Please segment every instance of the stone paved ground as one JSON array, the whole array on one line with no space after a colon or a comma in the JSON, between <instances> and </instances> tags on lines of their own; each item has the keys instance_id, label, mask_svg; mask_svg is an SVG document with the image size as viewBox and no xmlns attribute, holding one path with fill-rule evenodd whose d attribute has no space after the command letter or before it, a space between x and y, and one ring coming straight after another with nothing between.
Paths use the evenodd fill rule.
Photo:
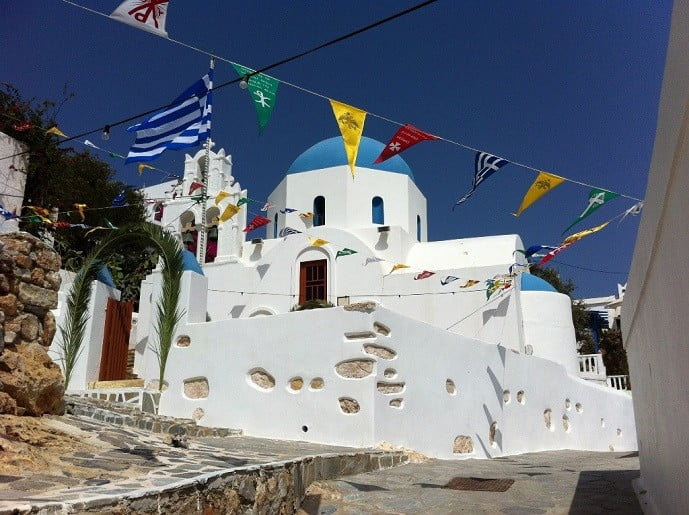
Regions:
<instances>
[{"instance_id":1,"label":"stone paved ground","mask_svg":"<svg viewBox=\"0 0 689 515\"><path fill-rule=\"evenodd\" d=\"M603 513L642 514L630 482L639 476L639 462L636 454L568 451L552 451L488 460L443 461L432 460L378 472L350 476L334 481L316 482L310 488L301 513L328 515L373 514L433 514L470 513L538 514L571 513L578 514ZM454 477L513 479L514 483L504 492L464 491L443 487Z\"/></svg>"}]
</instances>

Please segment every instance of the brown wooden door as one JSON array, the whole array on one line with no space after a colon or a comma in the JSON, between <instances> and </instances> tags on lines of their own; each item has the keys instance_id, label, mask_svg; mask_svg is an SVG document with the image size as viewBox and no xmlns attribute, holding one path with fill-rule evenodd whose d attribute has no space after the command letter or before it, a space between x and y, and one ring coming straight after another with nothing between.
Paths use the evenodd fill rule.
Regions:
<instances>
[{"instance_id":1,"label":"brown wooden door","mask_svg":"<svg viewBox=\"0 0 689 515\"><path fill-rule=\"evenodd\" d=\"M107 303L105 325L99 376L99 381L120 380L126 379L129 337L131 328L133 302L122 302L109 298Z\"/></svg>"},{"instance_id":2,"label":"brown wooden door","mask_svg":"<svg viewBox=\"0 0 689 515\"><path fill-rule=\"evenodd\" d=\"M300 288L299 305L310 300L327 300L327 260L321 260L309 261L300 263Z\"/></svg>"}]
</instances>

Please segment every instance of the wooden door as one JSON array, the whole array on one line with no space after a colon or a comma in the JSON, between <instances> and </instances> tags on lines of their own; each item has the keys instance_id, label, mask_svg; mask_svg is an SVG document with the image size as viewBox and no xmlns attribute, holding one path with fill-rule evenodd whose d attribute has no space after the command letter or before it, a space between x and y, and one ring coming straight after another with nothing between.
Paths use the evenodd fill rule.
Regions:
<instances>
[{"instance_id":1,"label":"wooden door","mask_svg":"<svg viewBox=\"0 0 689 515\"><path fill-rule=\"evenodd\" d=\"M122 380L126 378L129 338L131 326L133 302L122 302L109 298L107 303L104 333L99 376L99 381Z\"/></svg>"},{"instance_id":2,"label":"wooden door","mask_svg":"<svg viewBox=\"0 0 689 515\"><path fill-rule=\"evenodd\" d=\"M327 300L327 260L321 260L309 261L300 263L300 288L299 305L310 300Z\"/></svg>"}]
</instances>

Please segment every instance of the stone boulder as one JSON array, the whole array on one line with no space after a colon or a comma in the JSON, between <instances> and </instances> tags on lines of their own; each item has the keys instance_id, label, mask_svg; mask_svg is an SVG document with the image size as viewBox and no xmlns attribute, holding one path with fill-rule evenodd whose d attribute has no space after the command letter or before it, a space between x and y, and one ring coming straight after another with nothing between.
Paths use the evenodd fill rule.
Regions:
<instances>
[{"instance_id":1,"label":"stone boulder","mask_svg":"<svg viewBox=\"0 0 689 515\"><path fill-rule=\"evenodd\" d=\"M0 413L38 415L63 413L64 379L60 368L52 361L47 352L56 331L55 318L50 310L57 307L57 292L60 286L59 271L61 263L59 255L48 245L28 233L20 232L11 234L0 235Z\"/></svg>"}]
</instances>

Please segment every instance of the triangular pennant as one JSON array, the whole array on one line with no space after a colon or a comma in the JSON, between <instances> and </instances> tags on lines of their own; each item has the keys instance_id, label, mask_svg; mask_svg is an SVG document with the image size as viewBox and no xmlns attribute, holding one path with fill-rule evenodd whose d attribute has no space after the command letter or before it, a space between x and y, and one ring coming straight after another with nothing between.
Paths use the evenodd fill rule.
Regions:
<instances>
[{"instance_id":1,"label":"triangular pennant","mask_svg":"<svg viewBox=\"0 0 689 515\"><path fill-rule=\"evenodd\" d=\"M114 207L123 207L127 205L127 202L124 189L112 200L111 205Z\"/></svg>"},{"instance_id":2,"label":"triangular pennant","mask_svg":"<svg viewBox=\"0 0 689 515\"><path fill-rule=\"evenodd\" d=\"M520 214L543 196L548 193L553 189L563 183L565 179L561 177L541 171L525 195L518 210L514 215L518 217Z\"/></svg>"},{"instance_id":3,"label":"triangular pennant","mask_svg":"<svg viewBox=\"0 0 689 515\"><path fill-rule=\"evenodd\" d=\"M80 204L76 203L72 205L78 212L81 218L81 222L85 222L85 211L88 207L87 204Z\"/></svg>"},{"instance_id":4,"label":"triangular pennant","mask_svg":"<svg viewBox=\"0 0 689 515\"><path fill-rule=\"evenodd\" d=\"M295 212L298 210L290 208L284 208L286 209L281 209L280 212L281 214L285 214Z\"/></svg>"},{"instance_id":5,"label":"triangular pennant","mask_svg":"<svg viewBox=\"0 0 689 515\"><path fill-rule=\"evenodd\" d=\"M247 233L268 224L272 222L270 220L260 215L257 215L249 222L243 232Z\"/></svg>"},{"instance_id":6,"label":"triangular pennant","mask_svg":"<svg viewBox=\"0 0 689 515\"><path fill-rule=\"evenodd\" d=\"M363 266L367 266L368 264L376 262L380 262L384 261L384 259L376 257L367 257L363 265Z\"/></svg>"},{"instance_id":7,"label":"triangular pennant","mask_svg":"<svg viewBox=\"0 0 689 515\"><path fill-rule=\"evenodd\" d=\"M436 274L433 272L424 270L413 277L414 280L420 280L428 278Z\"/></svg>"},{"instance_id":8,"label":"triangular pennant","mask_svg":"<svg viewBox=\"0 0 689 515\"><path fill-rule=\"evenodd\" d=\"M155 169L153 166L141 163L138 166L138 174L141 176L143 172L144 169Z\"/></svg>"},{"instance_id":9,"label":"triangular pennant","mask_svg":"<svg viewBox=\"0 0 689 515\"><path fill-rule=\"evenodd\" d=\"M365 119L367 112L348 105L330 99L331 106L341 132L351 174L354 178L354 170L360 142L363 131Z\"/></svg>"},{"instance_id":10,"label":"triangular pennant","mask_svg":"<svg viewBox=\"0 0 689 515\"><path fill-rule=\"evenodd\" d=\"M168 0L126 0L110 14L110 17L128 25L153 33L166 38L168 37L165 27L166 15L168 4Z\"/></svg>"},{"instance_id":11,"label":"triangular pennant","mask_svg":"<svg viewBox=\"0 0 689 515\"><path fill-rule=\"evenodd\" d=\"M459 278L455 276L448 276L441 280L441 285L445 286L446 285L454 281L459 280Z\"/></svg>"},{"instance_id":12,"label":"triangular pennant","mask_svg":"<svg viewBox=\"0 0 689 515\"><path fill-rule=\"evenodd\" d=\"M479 185L485 180L504 166L510 163L508 160L483 152L478 152L475 157L475 166L474 177L472 183L472 189L466 194L458 200L454 207L468 199L474 192Z\"/></svg>"},{"instance_id":13,"label":"triangular pennant","mask_svg":"<svg viewBox=\"0 0 689 515\"><path fill-rule=\"evenodd\" d=\"M245 198L240 198L237 202L237 206L241 206L249 203L250 201L248 198L244 197Z\"/></svg>"},{"instance_id":14,"label":"triangular pennant","mask_svg":"<svg viewBox=\"0 0 689 515\"><path fill-rule=\"evenodd\" d=\"M219 218L220 222L224 222L228 220L238 213L240 209L239 208L239 207L233 204L228 204Z\"/></svg>"},{"instance_id":15,"label":"triangular pennant","mask_svg":"<svg viewBox=\"0 0 689 515\"><path fill-rule=\"evenodd\" d=\"M87 139L85 140L84 141L84 145L100 150L101 150L101 148L97 146Z\"/></svg>"},{"instance_id":16,"label":"triangular pennant","mask_svg":"<svg viewBox=\"0 0 689 515\"><path fill-rule=\"evenodd\" d=\"M597 232L605 228L610 222L607 222L595 227L578 232L567 237L562 243L565 244L573 243L587 236Z\"/></svg>"},{"instance_id":17,"label":"triangular pennant","mask_svg":"<svg viewBox=\"0 0 689 515\"><path fill-rule=\"evenodd\" d=\"M230 193L229 193L225 191L221 191L216 195L215 200L215 205L217 205L225 198L230 196Z\"/></svg>"},{"instance_id":18,"label":"triangular pennant","mask_svg":"<svg viewBox=\"0 0 689 515\"><path fill-rule=\"evenodd\" d=\"M28 122L24 122L20 123L16 123L12 125L12 129L19 132L23 132L30 129L35 128L36 126Z\"/></svg>"},{"instance_id":19,"label":"triangular pennant","mask_svg":"<svg viewBox=\"0 0 689 515\"><path fill-rule=\"evenodd\" d=\"M262 212L266 212L267 211L271 208L275 206L267 201L261 209Z\"/></svg>"},{"instance_id":20,"label":"triangular pennant","mask_svg":"<svg viewBox=\"0 0 689 515\"><path fill-rule=\"evenodd\" d=\"M344 248L341 250L337 251L335 259L336 259L341 256L345 256L352 255L357 253L357 251L348 248Z\"/></svg>"},{"instance_id":21,"label":"triangular pennant","mask_svg":"<svg viewBox=\"0 0 689 515\"><path fill-rule=\"evenodd\" d=\"M563 234L567 232L567 231L601 207L604 204L608 201L614 199L620 195L617 193L597 188L593 188L589 193L588 204L584 210L562 233Z\"/></svg>"},{"instance_id":22,"label":"triangular pennant","mask_svg":"<svg viewBox=\"0 0 689 515\"><path fill-rule=\"evenodd\" d=\"M316 247L321 247L329 243L328 241L318 238L314 239L309 237L310 245Z\"/></svg>"},{"instance_id":23,"label":"triangular pennant","mask_svg":"<svg viewBox=\"0 0 689 515\"><path fill-rule=\"evenodd\" d=\"M396 271L397 270L405 268L409 268L409 266L408 265L399 263L394 265L388 275L389 275Z\"/></svg>"},{"instance_id":24,"label":"triangular pennant","mask_svg":"<svg viewBox=\"0 0 689 515\"><path fill-rule=\"evenodd\" d=\"M44 132L51 134L52 134L63 137L69 137L61 131L57 126L53 126Z\"/></svg>"},{"instance_id":25,"label":"triangular pennant","mask_svg":"<svg viewBox=\"0 0 689 515\"><path fill-rule=\"evenodd\" d=\"M280 229L279 236L281 237L285 237L289 235L296 234L301 234L301 231L299 231L290 227L286 227L281 230Z\"/></svg>"},{"instance_id":26,"label":"triangular pennant","mask_svg":"<svg viewBox=\"0 0 689 515\"><path fill-rule=\"evenodd\" d=\"M198 181L193 181L190 186L189 189L188 195L192 195L193 192L204 187L203 183L197 182Z\"/></svg>"},{"instance_id":27,"label":"triangular pennant","mask_svg":"<svg viewBox=\"0 0 689 515\"><path fill-rule=\"evenodd\" d=\"M480 283L480 281L472 279L468 280L467 280L465 284L459 287L462 288L467 288L471 287Z\"/></svg>"},{"instance_id":28,"label":"triangular pennant","mask_svg":"<svg viewBox=\"0 0 689 515\"><path fill-rule=\"evenodd\" d=\"M619 223L621 223L628 215L632 215L635 216L641 213L641 212L643 208L643 201L641 201L636 204L635 204L624 212L621 218Z\"/></svg>"},{"instance_id":29,"label":"triangular pennant","mask_svg":"<svg viewBox=\"0 0 689 515\"><path fill-rule=\"evenodd\" d=\"M258 118L258 127L259 135L262 134L270 119L276 102L277 90L280 82L276 79L261 73L254 74L255 70L233 63L233 66L238 74L243 77L249 76L247 83L247 89L254 104Z\"/></svg>"},{"instance_id":30,"label":"triangular pennant","mask_svg":"<svg viewBox=\"0 0 689 515\"><path fill-rule=\"evenodd\" d=\"M380 163L400 153L421 141L438 139L437 137L420 130L410 124L406 124L398 130L390 141L385 147L374 163Z\"/></svg>"},{"instance_id":31,"label":"triangular pennant","mask_svg":"<svg viewBox=\"0 0 689 515\"><path fill-rule=\"evenodd\" d=\"M312 219L315 216L313 212L303 212L305 213L301 213L298 215L302 218L308 219Z\"/></svg>"}]
</instances>

